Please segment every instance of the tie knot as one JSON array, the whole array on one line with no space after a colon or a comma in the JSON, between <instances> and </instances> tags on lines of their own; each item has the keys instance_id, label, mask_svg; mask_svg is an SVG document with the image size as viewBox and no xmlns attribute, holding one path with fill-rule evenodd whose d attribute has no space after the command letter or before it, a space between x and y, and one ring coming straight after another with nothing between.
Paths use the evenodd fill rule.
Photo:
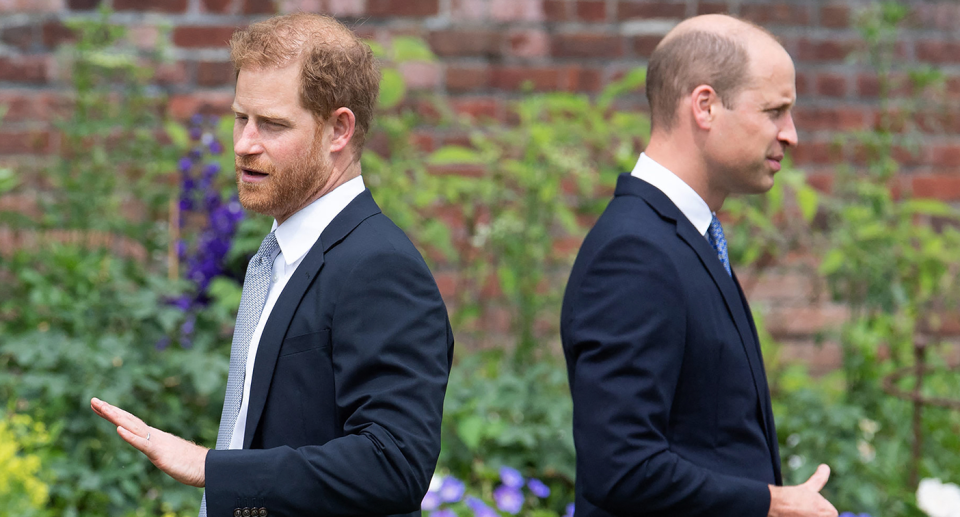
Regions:
<instances>
[{"instance_id":1,"label":"tie knot","mask_svg":"<svg viewBox=\"0 0 960 517\"><path fill-rule=\"evenodd\" d=\"M267 261L272 259L279 247L279 245L274 231L271 231L264 239L261 244L256 255L258 261Z\"/></svg>"},{"instance_id":2,"label":"tie knot","mask_svg":"<svg viewBox=\"0 0 960 517\"><path fill-rule=\"evenodd\" d=\"M711 245L716 252L722 264L728 275L732 275L728 255L727 244L720 221L714 213L708 231L708 239Z\"/></svg>"}]
</instances>

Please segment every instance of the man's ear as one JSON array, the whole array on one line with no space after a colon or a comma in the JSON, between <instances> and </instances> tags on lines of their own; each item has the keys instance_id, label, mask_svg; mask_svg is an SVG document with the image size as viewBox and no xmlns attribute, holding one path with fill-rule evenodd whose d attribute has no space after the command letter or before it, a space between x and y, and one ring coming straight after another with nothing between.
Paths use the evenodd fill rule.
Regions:
<instances>
[{"instance_id":1,"label":"man's ear","mask_svg":"<svg viewBox=\"0 0 960 517\"><path fill-rule=\"evenodd\" d=\"M354 114L349 108L341 107L334 111L328 119L327 123L332 131L330 146L329 152L333 153L338 152L346 148L349 144L354 134L356 119Z\"/></svg>"},{"instance_id":2,"label":"man's ear","mask_svg":"<svg viewBox=\"0 0 960 517\"><path fill-rule=\"evenodd\" d=\"M694 89L690 96L691 113L696 124L700 129L707 130L711 128L719 108L720 101L719 97L713 88L708 85L701 85Z\"/></svg>"}]
</instances>

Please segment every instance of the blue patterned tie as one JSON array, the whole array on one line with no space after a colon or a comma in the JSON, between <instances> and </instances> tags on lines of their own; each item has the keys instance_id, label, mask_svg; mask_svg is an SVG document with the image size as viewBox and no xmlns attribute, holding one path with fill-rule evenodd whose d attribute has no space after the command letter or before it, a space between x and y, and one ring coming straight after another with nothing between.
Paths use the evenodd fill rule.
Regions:
<instances>
[{"instance_id":1,"label":"blue patterned tie","mask_svg":"<svg viewBox=\"0 0 960 517\"><path fill-rule=\"evenodd\" d=\"M257 253L249 262L244 282L232 343L226 393L218 434L216 450L224 450L229 448L242 401L247 358L252 337L257 327L269 290L273 266L279 247L275 234L273 231L265 237ZM205 494L199 512L199 517L206 517Z\"/></svg>"},{"instance_id":2,"label":"blue patterned tie","mask_svg":"<svg viewBox=\"0 0 960 517\"><path fill-rule=\"evenodd\" d=\"M732 276L728 255L727 244L722 227L718 218L714 213L707 233L708 241L716 252L727 273Z\"/></svg>"}]
</instances>

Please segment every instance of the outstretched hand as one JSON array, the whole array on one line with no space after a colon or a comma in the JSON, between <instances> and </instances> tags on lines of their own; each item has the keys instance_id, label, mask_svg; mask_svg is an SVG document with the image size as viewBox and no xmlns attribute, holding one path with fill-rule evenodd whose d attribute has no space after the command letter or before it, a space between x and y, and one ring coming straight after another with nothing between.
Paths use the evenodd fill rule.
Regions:
<instances>
[{"instance_id":1,"label":"outstretched hand","mask_svg":"<svg viewBox=\"0 0 960 517\"><path fill-rule=\"evenodd\" d=\"M130 413L93 397L90 402L92 410L106 420L117 426L117 431L121 438L147 456L154 465L181 483L202 488L205 484L205 460L208 449L161 430L147 426L143 421Z\"/></svg>"},{"instance_id":2,"label":"outstretched hand","mask_svg":"<svg viewBox=\"0 0 960 517\"><path fill-rule=\"evenodd\" d=\"M837 517L838 513L834 506L827 501L819 492L826 484L830 475L830 467L822 463L813 475L804 483L800 485L787 487L770 486L771 498L771 506L767 517Z\"/></svg>"}]
</instances>

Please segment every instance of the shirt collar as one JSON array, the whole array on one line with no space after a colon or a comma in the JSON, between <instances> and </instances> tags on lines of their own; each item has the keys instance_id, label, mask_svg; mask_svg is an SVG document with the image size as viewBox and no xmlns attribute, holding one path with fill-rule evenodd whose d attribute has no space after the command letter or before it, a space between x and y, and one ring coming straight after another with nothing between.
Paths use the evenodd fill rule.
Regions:
<instances>
[{"instance_id":1,"label":"shirt collar","mask_svg":"<svg viewBox=\"0 0 960 517\"><path fill-rule=\"evenodd\" d=\"M636 165L631 174L636 177L649 183L660 190L675 204L701 235L705 235L712 221L713 214L705 201L698 195L696 191L675 174L642 152Z\"/></svg>"},{"instance_id":2,"label":"shirt collar","mask_svg":"<svg viewBox=\"0 0 960 517\"><path fill-rule=\"evenodd\" d=\"M354 198L366 189L361 175L344 183L321 197L294 214L278 226L275 219L273 226L282 255L287 266L291 265L299 260L310 250L326 227Z\"/></svg>"}]
</instances>

